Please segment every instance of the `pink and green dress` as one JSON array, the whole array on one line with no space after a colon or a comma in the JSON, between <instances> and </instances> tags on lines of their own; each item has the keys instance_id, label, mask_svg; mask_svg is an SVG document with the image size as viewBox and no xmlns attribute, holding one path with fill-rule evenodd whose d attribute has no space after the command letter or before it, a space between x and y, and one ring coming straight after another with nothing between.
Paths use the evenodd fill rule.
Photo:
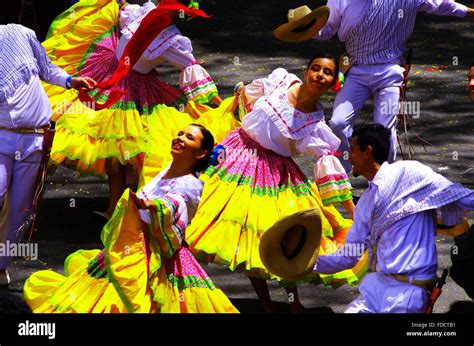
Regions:
<instances>
[{"instance_id":1,"label":"pink and green dress","mask_svg":"<svg viewBox=\"0 0 474 346\"><path fill-rule=\"evenodd\" d=\"M129 312L152 313L231 313L238 312L223 292L215 286L210 278L192 255L183 239L187 224L194 216L203 187L203 182L193 176L183 176L171 179L163 179L164 171L149 182L138 195L142 199L154 200L158 211L138 210L130 194L130 190L126 190L119 201L113 215L102 231L103 250L80 250L70 255L65 262L64 275L48 270L36 272L27 279L24 285L24 297L34 312L45 313L59 312L70 313L124 313Z\"/></svg>"},{"instance_id":2,"label":"pink and green dress","mask_svg":"<svg viewBox=\"0 0 474 346\"><path fill-rule=\"evenodd\" d=\"M262 236L277 220L306 208L317 208L322 218L322 235L320 254L334 253L343 242L352 222L343 218L333 204L351 199L350 184L348 178L338 160L333 154L338 149L339 141L326 124L322 108L313 113L301 113L290 105L287 95L288 88L295 83L302 83L297 77L282 69L277 69L270 75L249 85L256 96L260 91L260 97L254 98L242 121L242 127L231 132L221 144L226 148L226 158L219 165L210 167L201 177L205 184L201 203L195 217L187 230L187 241L193 254L201 260L226 266L233 270L239 269L254 277L277 279L284 284L283 280L268 272L259 257L259 244ZM312 275L303 281L320 282L336 286L347 283L356 284L367 268L365 259L354 268L330 275ZM309 154L315 157L315 184L308 179L291 157L298 154Z\"/></svg>"},{"instance_id":3,"label":"pink and green dress","mask_svg":"<svg viewBox=\"0 0 474 346\"><path fill-rule=\"evenodd\" d=\"M117 103L108 108L97 110L94 105L79 101L76 89L69 90L44 84L53 108L53 119L56 123L56 133L50 160L56 165L65 164L77 170L77 174L103 176L106 172L113 172L113 166L130 164L138 172L141 168L148 149L147 142L150 127L162 128L177 133L182 127L168 129L167 118L174 117L179 119L179 127L184 122L188 124L194 122L196 117L204 116L209 107L201 109L201 113L192 116L185 112L188 102L207 103L217 94L216 85L204 68L193 57L191 41L181 33L175 25L170 25L159 33L143 53L138 61L116 87L121 90L127 90ZM43 44L52 62L75 76L88 76L99 82L107 81L116 69L123 50L135 33L144 17L157 7L149 1L143 5L119 5L115 0L84 0L78 2L59 16L52 24L47 39ZM182 71L179 80L179 90L161 80L155 68L164 63L171 63ZM96 88L88 93L96 102L103 103L107 101L111 91ZM216 122L230 121L231 114L224 113Z\"/></svg>"}]
</instances>

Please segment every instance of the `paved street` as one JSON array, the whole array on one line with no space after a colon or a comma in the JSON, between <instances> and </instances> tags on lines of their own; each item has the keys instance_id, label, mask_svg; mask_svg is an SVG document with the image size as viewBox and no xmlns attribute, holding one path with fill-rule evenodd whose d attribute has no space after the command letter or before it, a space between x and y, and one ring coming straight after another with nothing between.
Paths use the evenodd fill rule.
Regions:
<instances>
[{"instance_id":1,"label":"paved street","mask_svg":"<svg viewBox=\"0 0 474 346\"><path fill-rule=\"evenodd\" d=\"M418 18L415 31L409 43L413 49L412 68L406 100L420 105L420 112L408 134L415 151L414 157L452 180L474 189L474 102L469 101L466 91L467 71L473 61L474 37L473 22L456 18L440 17L422 14ZM329 52L336 56L342 52L342 45L334 39L326 43L308 42L300 44L285 44L273 38L270 31L286 19L286 6L297 7L307 1L284 2L276 0L254 1L235 0L231 1L203 1L201 7L214 16L210 21L198 20L184 23L182 31L192 39L196 58L205 61L205 67L217 82L222 97L230 96L236 82L241 80L245 82L268 75L274 68L283 67L301 77L308 59L317 52ZM39 256L38 261L14 260L11 268L12 280L11 289L21 295L23 282L32 272L43 269L51 269L62 272L63 262L67 255L80 248L90 249L100 247L101 220L92 215L92 211L105 209L107 201L107 186L105 181L95 178L76 179L71 171L62 168L54 175L49 177L37 232L33 241L38 242ZM243 313L260 312L260 305L248 279L244 275L210 264L205 269L218 286L226 293ZM357 294L357 287L343 287L336 289L320 286L303 285L300 289L301 299L308 312L325 313L328 307L337 312L343 312L344 308ZM469 299L464 291L449 278L435 308L435 312L446 312L453 301ZM453 243L451 237L437 236L439 270L450 266L450 247ZM288 311L286 293L274 283L270 283L272 298L281 312ZM358 117L357 123L370 122L372 108L369 102ZM164 68L163 79L176 85L180 73ZM367 185L363 179L354 179L355 194L360 195ZM312 175L311 160L297 159L307 175ZM334 94L325 97L326 117L330 118ZM431 144L426 146L426 150L415 140L414 131ZM467 5L474 6L474 1L458 1ZM474 213L470 213L470 221L474 223ZM430 69L445 65L445 69Z\"/></svg>"}]
</instances>

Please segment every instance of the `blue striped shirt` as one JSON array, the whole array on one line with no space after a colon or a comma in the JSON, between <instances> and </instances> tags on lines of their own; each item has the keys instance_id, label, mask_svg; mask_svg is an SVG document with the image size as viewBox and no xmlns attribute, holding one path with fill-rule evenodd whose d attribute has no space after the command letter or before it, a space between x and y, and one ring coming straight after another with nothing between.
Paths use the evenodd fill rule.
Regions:
<instances>
[{"instance_id":1,"label":"blue striped shirt","mask_svg":"<svg viewBox=\"0 0 474 346\"><path fill-rule=\"evenodd\" d=\"M371 264L377 266L376 271L387 274L407 274L418 280L430 279L436 273L437 263L435 240L435 214L443 223L450 226L461 223L464 210L474 210L474 191L463 187L448 180L417 161L399 161L392 164L383 163L357 204L354 213L354 223L347 235L346 242L340 256L327 255L318 257L314 271L322 273L331 273L354 267L358 259L358 255L344 248L351 248L357 244L368 250Z\"/></svg>"},{"instance_id":2,"label":"blue striped shirt","mask_svg":"<svg viewBox=\"0 0 474 346\"><path fill-rule=\"evenodd\" d=\"M13 128L36 128L44 126L49 123L52 112L48 98L41 84L40 79L51 84L65 87L68 73L51 63L49 58L33 31L21 25L15 24L0 25L0 127Z\"/></svg>"},{"instance_id":3,"label":"blue striped shirt","mask_svg":"<svg viewBox=\"0 0 474 346\"><path fill-rule=\"evenodd\" d=\"M328 0L327 4L330 8L330 15L327 23L314 38L320 40L327 40L337 33L340 40L346 43L346 49L350 54L354 64L370 64L399 63L407 42L413 31L416 16L418 12L425 12L438 15L464 17L467 13L467 7L451 0Z\"/></svg>"}]
</instances>

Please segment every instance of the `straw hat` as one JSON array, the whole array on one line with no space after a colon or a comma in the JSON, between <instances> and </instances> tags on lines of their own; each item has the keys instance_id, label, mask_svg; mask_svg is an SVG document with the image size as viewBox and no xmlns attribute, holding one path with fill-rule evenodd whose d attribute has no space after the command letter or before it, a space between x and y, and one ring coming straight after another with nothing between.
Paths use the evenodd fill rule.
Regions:
<instances>
[{"instance_id":1,"label":"straw hat","mask_svg":"<svg viewBox=\"0 0 474 346\"><path fill-rule=\"evenodd\" d=\"M311 208L293 214L282 219L277 222L263 234L259 247L260 257L264 265L271 273L289 281L298 281L311 273L318 256L322 230L320 214L317 209Z\"/></svg>"},{"instance_id":2,"label":"straw hat","mask_svg":"<svg viewBox=\"0 0 474 346\"><path fill-rule=\"evenodd\" d=\"M302 42L310 39L324 26L328 19L330 10L328 6L322 6L312 11L307 5L288 10L288 23L283 24L281 25L273 31L274 36L280 40L287 42Z\"/></svg>"}]
</instances>

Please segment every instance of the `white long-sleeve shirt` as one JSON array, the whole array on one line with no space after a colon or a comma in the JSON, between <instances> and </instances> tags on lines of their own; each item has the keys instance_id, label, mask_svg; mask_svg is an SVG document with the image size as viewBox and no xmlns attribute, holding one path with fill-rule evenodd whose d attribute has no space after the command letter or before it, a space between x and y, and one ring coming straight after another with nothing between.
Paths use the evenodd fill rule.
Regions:
<instances>
[{"instance_id":1,"label":"white long-sleeve shirt","mask_svg":"<svg viewBox=\"0 0 474 346\"><path fill-rule=\"evenodd\" d=\"M413 31L417 14L422 11L439 15L465 17L467 13L467 7L450 0L412 0L408 2L400 0L328 0L327 4L330 8L330 15L326 24L314 38L320 40L326 40L337 34L340 41L345 42L347 50L354 64L369 64L400 63L407 42Z\"/></svg>"},{"instance_id":2,"label":"white long-sleeve shirt","mask_svg":"<svg viewBox=\"0 0 474 346\"><path fill-rule=\"evenodd\" d=\"M417 213L409 215L391 224L380 233L376 246L376 271L385 274L402 274L407 275L417 280L428 280L435 276L437 268L437 256L435 244L435 224L436 214L434 208ZM314 271L321 273L332 273L354 267L362 252L353 250L364 248L372 251L369 239L373 230L373 211L377 205L385 203L380 200L379 188L385 184L410 185L411 181L391 181L395 167L385 162L381 167L356 205L354 216L354 223L347 235L344 247L338 250L337 255L327 255L318 257ZM454 205L464 210L474 210L474 190L471 193L455 201ZM392 196L393 200L397 201L400 196ZM402 163L410 165L409 160Z\"/></svg>"},{"instance_id":3,"label":"white long-sleeve shirt","mask_svg":"<svg viewBox=\"0 0 474 346\"><path fill-rule=\"evenodd\" d=\"M367 0L328 0L327 5L330 9L330 15L326 24L314 38L321 40L327 40L337 34L340 41L345 42L349 31L357 22L360 14ZM426 12L432 14L443 16L448 16L465 17L467 13L467 7L451 0L412 0L414 1L418 1L418 12Z\"/></svg>"},{"instance_id":4,"label":"white long-sleeve shirt","mask_svg":"<svg viewBox=\"0 0 474 346\"><path fill-rule=\"evenodd\" d=\"M39 128L45 126L50 122L52 111L48 98L41 84L41 80L51 84L66 87L66 81L69 76L65 71L51 63L44 50L33 31L21 25L11 24L0 26L0 61L0 76L2 76L2 89L0 93L0 127L9 128ZM14 59L15 64L11 64Z\"/></svg>"}]
</instances>

